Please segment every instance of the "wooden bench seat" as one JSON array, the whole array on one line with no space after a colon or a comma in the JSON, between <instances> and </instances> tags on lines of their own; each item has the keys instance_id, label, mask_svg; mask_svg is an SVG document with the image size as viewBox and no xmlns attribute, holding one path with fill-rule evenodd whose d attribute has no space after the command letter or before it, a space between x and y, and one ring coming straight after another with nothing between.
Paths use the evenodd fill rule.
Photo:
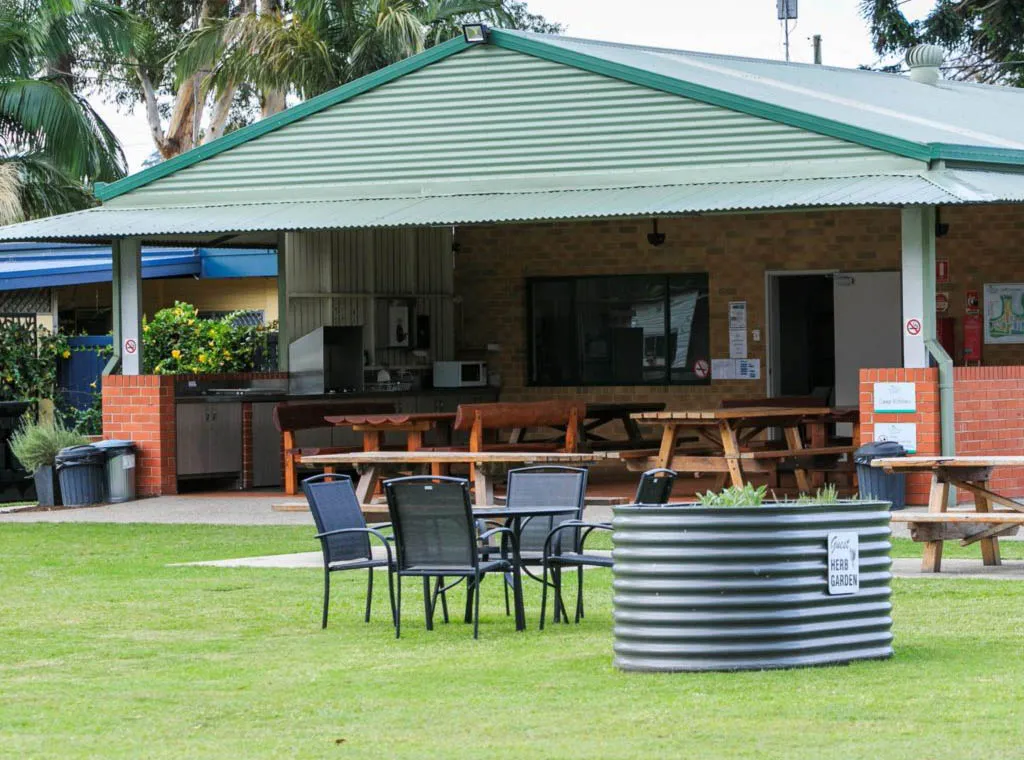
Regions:
<instances>
[{"instance_id":1,"label":"wooden bench seat","mask_svg":"<svg viewBox=\"0 0 1024 760\"><path fill-rule=\"evenodd\" d=\"M814 448L803 448L796 452L789 451L784 449L768 448L761 450L741 452L739 459L769 459L774 458L783 459L818 456L841 456L847 454L852 455L856 449L852 446L827 446Z\"/></svg>"},{"instance_id":2,"label":"wooden bench seat","mask_svg":"<svg viewBox=\"0 0 1024 760\"><path fill-rule=\"evenodd\" d=\"M396 411L392 402L346 401L323 401L319 402L281 402L276 405L273 412L273 420L277 429L282 435L282 451L284 459L284 482L285 492L290 495L298 494L298 466L303 456L325 455L356 452L362 449L350 447L300 447L296 445L295 434L299 431L334 427L325 418L329 416L351 414L386 414Z\"/></svg>"},{"instance_id":3,"label":"wooden bench seat","mask_svg":"<svg viewBox=\"0 0 1024 760\"><path fill-rule=\"evenodd\" d=\"M984 539L1016 535L1024 521L1024 513L1008 511L995 511L986 513L972 512L910 513L892 513L891 522L906 523L910 529L912 540L925 543L934 541L959 540L960 546L968 546Z\"/></svg>"}]
</instances>

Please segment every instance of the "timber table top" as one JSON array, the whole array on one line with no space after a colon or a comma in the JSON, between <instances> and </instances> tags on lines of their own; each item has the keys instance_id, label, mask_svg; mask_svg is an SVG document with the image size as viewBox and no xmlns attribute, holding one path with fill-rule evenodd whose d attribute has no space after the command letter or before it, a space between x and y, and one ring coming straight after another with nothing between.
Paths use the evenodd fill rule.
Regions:
<instances>
[{"instance_id":1,"label":"timber table top","mask_svg":"<svg viewBox=\"0 0 1024 760\"><path fill-rule=\"evenodd\" d=\"M300 461L307 464L428 464L432 463L453 464L529 463L550 464L583 464L606 460L618 459L617 452L502 452L430 451L380 451L314 455L303 456Z\"/></svg>"},{"instance_id":2,"label":"timber table top","mask_svg":"<svg viewBox=\"0 0 1024 760\"><path fill-rule=\"evenodd\" d=\"M635 421L650 423L683 423L688 422L705 423L723 421L754 419L827 417L835 413L833 409L826 407L734 407L726 408L695 410L676 410L640 413L631 415Z\"/></svg>"},{"instance_id":3,"label":"timber table top","mask_svg":"<svg viewBox=\"0 0 1024 760\"><path fill-rule=\"evenodd\" d=\"M903 470L922 471L938 469L961 468L982 468L1008 466L1024 467L1024 456L955 456L951 457L935 456L913 456L907 457L877 459L872 462L872 466L889 470Z\"/></svg>"}]
</instances>

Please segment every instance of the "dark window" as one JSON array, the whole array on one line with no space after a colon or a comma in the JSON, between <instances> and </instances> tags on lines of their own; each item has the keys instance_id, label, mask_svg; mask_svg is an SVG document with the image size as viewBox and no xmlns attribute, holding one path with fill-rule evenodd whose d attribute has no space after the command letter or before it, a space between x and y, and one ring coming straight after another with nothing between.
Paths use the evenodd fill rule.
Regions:
<instances>
[{"instance_id":1,"label":"dark window","mask_svg":"<svg viewBox=\"0 0 1024 760\"><path fill-rule=\"evenodd\" d=\"M527 280L527 293L530 311L528 383L537 386L592 385L707 385L709 360L708 275L702 274L608 276ZM701 377L693 370L696 362L701 361Z\"/></svg>"}]
</instances>

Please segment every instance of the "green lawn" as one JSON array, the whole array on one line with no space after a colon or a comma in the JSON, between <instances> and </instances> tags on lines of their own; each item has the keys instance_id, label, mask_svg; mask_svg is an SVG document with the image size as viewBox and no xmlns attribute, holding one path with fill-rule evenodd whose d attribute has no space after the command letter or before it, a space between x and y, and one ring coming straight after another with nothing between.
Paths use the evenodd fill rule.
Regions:
<instances>
[{"instance_id":1,"label":"green lawn","mask_svg":"<svg viewBox=\"0 0 1024 760\"><path fill-rule=\"evenodd\" d=\"M309 528L180 526L0 524L0 758L456 758L469 757L590 758L700 757L988 758L1020 756L1024 733L1018 710L1024 696L1024 584L1004 581L903 580L894 583L896 658L839 668L735 674L647 675L617 673L611 666L609 572L589 573L589 615L582 625L535 630L536 598L529 598L532 629L519 635L501 612L499 583L492 579L485 586L481 640L473 642L470 628L457 622L426 633L415 585L409 581L403 639L394 640L381 595L375 621L365 626L359 616L364 575L337 582L331 628L319 630L320 571L167 567L172 562L316 549ZM919 557L920 547L898 541L897 553ZM1005 555L1019 556L1018 545L1005 542Z\"/></svg>"}]
</instances>

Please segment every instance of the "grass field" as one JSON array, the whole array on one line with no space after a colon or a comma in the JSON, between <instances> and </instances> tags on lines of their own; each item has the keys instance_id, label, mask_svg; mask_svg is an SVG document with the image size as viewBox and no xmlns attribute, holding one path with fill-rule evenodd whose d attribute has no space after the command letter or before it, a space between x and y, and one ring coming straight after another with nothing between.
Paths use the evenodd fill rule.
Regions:
<instances>
[{"instance_id":1,"label":"grass field","mask_svg":"<svg viewBox=\"0 0 1024 760\"><path fill-rule=\"evenodd\" d=\"M310 528L43 524L0 524L0 758L645 758L649 757L824 758L1007 758L1024 756L1024 724L1018 719L1024 691L1024 584L1005 581L925 579L894 582L896 658L838 668L756 673L689 675L620 674L611 667L610 574L602 570L589 573L588 616L582 625L535 630L537 599L527 598L532 629L518 635L502 612L499 582L485 583L481 639L473 642L470 628L457 622L426 633L414 584L408 582L403 639L394 640L381 594L372 624L360 622L363 574L336 582L331 627L318 629L320 571L169 567L167 563L315 549ZM897 541L896 553L919 557L920 547ZM1020 545L1004 541L1004 556L1020 556Z\"/></svg>"}]
</instances>

